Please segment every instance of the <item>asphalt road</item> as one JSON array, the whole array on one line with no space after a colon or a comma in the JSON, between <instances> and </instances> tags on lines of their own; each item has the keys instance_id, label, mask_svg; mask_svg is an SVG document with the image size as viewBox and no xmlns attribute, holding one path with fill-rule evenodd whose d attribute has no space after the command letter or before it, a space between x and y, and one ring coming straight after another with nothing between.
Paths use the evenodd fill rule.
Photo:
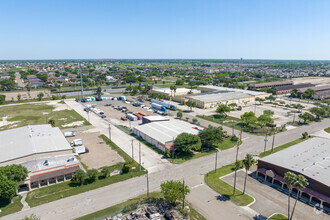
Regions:
<instances>
[{"instance_id":1,"label":"asphalt road","mask_svg":"<svg viewBox=\"0 0 330 220\"><path fill-rule=\"evenodd\" d=\"M203 176L209 171L215 168L215 156L214 154L192 160L179 165L172 165L158 157L160 156L145 146L144 147L145 167L151 170L149 177L150 191L155 191L159 190L160 183L167 180L174 179L182 180L184 178L187 184L191 188L191 192L187 199L193 206L209 219L252 219L257 213L248 207L243 207L237 206L230 201L221 201L217 199L218 194L203 183ZM146 178L142 176L136 178L104 187L77 195L62 199L13 214L4 217L4 219L21 219L25 216L34 213L41 217L41 219L73 219L122 202L141 194L146 193ZM278 134L275 139L275 147L294 140L301 137L301 133L306 131L310 134L329 127L330 119L326 119L321 122L314 123ZM253 136L249 134L243 134L243 143L239 150L239 159L244 158L247 153L256 155L264 150L264 137L260 136ZM114 142L122 148L126 152L131 154L130 136L113 126L112 135ZM237 149L233 148L218 153L218 167L234 162ZM108 133L107 129L108 125L106 121L91 113L90 117L92 124L98 128L103 133L107 135ZM80 106L72 102L68 101L69 105L73 106L76 111L86 117L87 115L83 110L79 110ZM298 206L299 212L303 213L308 211ZM268 142L268 149L271 144ZM152 161L147 163L148 160Z\"/></svg>"}]
</instances>

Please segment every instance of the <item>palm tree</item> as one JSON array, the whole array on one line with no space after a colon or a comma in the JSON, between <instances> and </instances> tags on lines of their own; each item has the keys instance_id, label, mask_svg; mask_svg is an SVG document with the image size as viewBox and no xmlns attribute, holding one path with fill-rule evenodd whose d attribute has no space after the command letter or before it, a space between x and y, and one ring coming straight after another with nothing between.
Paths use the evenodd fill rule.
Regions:
<instances>
[{"instance_id":1,"label":"palm tree","mask_svg":"<svg viewBox=\"0 0 330 220\"><path fill-rule=\"evenodd\" d=\"M174 85L171 85L170 88L171 93L171 97L170 100L171 100L173 96L172 97L172 93L174 89Z\"/></svg>"},{"instance_id":2,"label":"palm tree","mask_svg":"<svg viewBox=\"0 0 330 220\"><path fill-rule=\"evenodd\" d=\"M296 189L298 190L295 203L292 211L290 220L292 220L293 216L297 201L299 197L299 191L300 191L307 187L309 183L308 183L307 179L303 176L301 175L297 175L295 179L295 180L294 184Z\"/></svg>"},{"instance_id":3,"label":"palm tree","mask_svg":"<svg viewBox=\"0 0 330 220\"><path fill-rule=\"evenodd\" d=\"M252 165L256 163L256 162L250 154L247 154L245 158L243 159L243 163L245 167L246 171L245 179L244 183L244 187L243 194L245 194L246 185L247 175L249 170Z\"/></svg>"},{"instance_id":4,"label":"palm tree","mask_svg":"<svg viewBox=\"0 0 330 220\"><path fill-rule=\"evenodd\" d=\"M284 174L284 179L286 183L289 190L288 199L288 219L290 219L290 198L293 185L295 183L296 179L296 174L293 173L289 171Z\"/></svg>"},{"instance_id":5,"label":"palm tree","mask_svg":"<svg viewBox=\"0 0 330 220\"><path fill-rule=\"evenodd\" d=\"M177 89L175 85L173 85L173 89L174 93L173 98L175 96L176 90Z\"/></svg>"}]
</instances>

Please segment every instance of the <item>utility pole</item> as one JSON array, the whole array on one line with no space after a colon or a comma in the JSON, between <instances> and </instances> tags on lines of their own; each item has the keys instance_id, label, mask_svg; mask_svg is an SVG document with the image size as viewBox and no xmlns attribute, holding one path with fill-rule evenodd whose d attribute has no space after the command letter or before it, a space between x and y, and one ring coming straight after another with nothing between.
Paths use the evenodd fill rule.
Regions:
<instances>
[{"instance_id":1,"label":"utility pole","mask_svg":"<svg viewBox=\"0 0 330 220\"><path fill-rule=\"evenodd\" d=\"M149 198L149 186L148 173L145 175L147 179L147 198Z\"/></svg>"},{"instance_id":2,"label":"utility pole","mask_svg":"<svg viewBox=\"0 0 330 220\"><path fill-rule=\"evenodd\" d=\"M239 145L242 141L242 128L241 126L240 137L240 142Z\"/></svg>"},{"instance_id":3,"label":"utility pole","mask_svg":"<svg viewBox=\"0 0 330 220\"><path fill-rule=\"evenodd\" d=\"M87 111L88 117L88 122L90 122L89 115L89 110Z\"/></svg>"},{"instance_id":4,"label":"utility pole","mask_svg":"<svg viewBox=\"0 0 330 220\"><path fill-rule=\"evenodd\" d=\"M111 143L111 124L109 122L109 137Z\"/></svg>"},{"instance_id":5,"label":"utility pole","mask_svg":"<svg viewBox=\"0 0 330 220\"><path fill-rule=\"evenodd\" d=\"M171 139L173 140L172 153L172 164L174 161L174 137Z\"/></svg>"},{"instance_id":6,"label":"utility pole","mask_svg":"<svg viewBox=\"0 0 330 220\"><path fill-rule=\"evenodd\" d=\"M216 153L215 162L215 172L216 174L217 166L217 157L218 149L216 149Z\"/></svg>"},{"instance_id":7,"label":"utility pole","mask_svg":"<svg viewBox=\"0 0 330 220\"><path fill-rule=\"evenodd\" d=\"M275 130L273 136L272 145L271 152L273 152L274 144L275 139L276 129Z\"/></svg>"},{"instance_id":8,"label":"utility pole","mask_svg":"<svg viewBox=\"0 0 330 220\"><path fill-rule=\"evenodd\" d=\"M141 142L139 142L139 171L141 171Z\"/></svg>"},{"instance_id":9,"label":"utility pole","mask_svg":"<svg viewBox=\"0 0 330 220\"><path fill-rule=\"evenodd\" d=\"M294 111L293 124L295 121L295 113Z\"/></svg>"},{"instance_id":10,"label":"utility pole","mask_svg":"<svg viewBox=\"0 0 330 220\"><path fill-rule=\"evenodd\" d=\"M233 125L232 130L232 137L234 135L235 125L233 119L232 121L232 127Z\"/></svg>"},{"instance_id":11,"label":"utility pole","mask_svg":"<svg viewBox=\"0 0 330 220\"><path fill-rule=\"evenodd\" d=\"M183 204L182 208L184 209L185 203L185 186L184 177L183 180Z\"/></svg>"},{"instance_id":12,"label":"utility pole","mask_svg":"<svg viewBox=\"0 0 330 220\"><path fill-rule=\"evenodd\" d=\"M236 182L237 168L238 153L239 149L239 143L238 141L237 147L236 158L235 163L235 167L234 182L234 188L233 195L235 195L236 186Z\"/></svg>"},{"instance_id":13,"label":"utility pole","mask_svg":"<svg viewBox=\"0 0 330 220\"><path fill-rule=\"evenodd\" d=\"M133 142L134 140L132 138L132 164L134 161L134 155Z\"/></svg>"},{"instance_id":14,"label":"utility pole","mask_svg":"<svg viewBox=\"0 0 330 220\"><path fill-rule=\"evenodd\" d=\"M264 141L265 141L264 150L264 154L266 150L266 144L268 140L267 137L268 133L266 131L266 135Z\"/></svg>"},{"instance_id":15,"label":"utility pole","mask_svg":"<svg viewBox=\"0 0 330 220\"><path fill-rule=\"evenodd\" d=\"M81 90L81 97L83 101L84 99L84 93L83 88L82 73L81 65L79 62L79 68L80 76Z\"/></svg>"}]
</instances>

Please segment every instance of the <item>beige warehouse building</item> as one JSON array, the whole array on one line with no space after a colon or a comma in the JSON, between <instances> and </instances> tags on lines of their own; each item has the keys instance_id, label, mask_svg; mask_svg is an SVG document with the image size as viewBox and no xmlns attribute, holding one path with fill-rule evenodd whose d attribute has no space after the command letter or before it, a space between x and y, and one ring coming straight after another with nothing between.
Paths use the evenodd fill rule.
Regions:
<instances>
[{"instance_id":1,"label":"beige warehouse building","mask_svg":"<svg viewBox=\"0 0 330 220\"><path fill-rule=\"evenodd\" d=\"M214 108L222 104L227 104L236 103L237 105L242 104L247 104L255 102L255 98L267 98L270 94L262 92L258 92L254 91L237 89L231 88L221 87L209 85L210 86L199 86L197 89L203 93L197 94L191 94L182 96L181 103L185 103L189 101L196 102L197 107L205 109L208 108Z\"/></svg>"},{"instance_id":2,"label":"beige warehouse building","mask_svg":"<svg viewBox=\"0 0 330 220\"><path fill-rule=\"evenodd\" d=\"M201 91L194 89L181 88L177 88L175 92L169 88L162 88L158 89L153 89L149 92L151 93L155 93L165 95L166 99L171 99L175 101L181 102L184 95L191 94L197 94L201 92Z\"/></svg>"}]
</instances>

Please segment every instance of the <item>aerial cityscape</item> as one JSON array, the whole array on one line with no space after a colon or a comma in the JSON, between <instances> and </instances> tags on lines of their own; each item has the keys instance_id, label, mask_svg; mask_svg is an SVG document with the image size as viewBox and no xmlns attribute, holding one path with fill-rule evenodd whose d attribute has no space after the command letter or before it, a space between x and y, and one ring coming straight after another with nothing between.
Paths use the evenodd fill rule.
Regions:
<instances>
[{"instance_id":1,"label":"aerial cityscape","mask_svg":"<svg viewBox=\"0 0 330 220\"><path fill-rule=\"evenodd\" d=\"M75 219L80 220L237 220L293 220L330 220L330 54L330 25L329 2L325 0L309 1L243 1L187 1L133 1L91 0L57 1L13 1L1 1L0 71L0 219L23 220Z\"/></svg>"}]
</instances>

